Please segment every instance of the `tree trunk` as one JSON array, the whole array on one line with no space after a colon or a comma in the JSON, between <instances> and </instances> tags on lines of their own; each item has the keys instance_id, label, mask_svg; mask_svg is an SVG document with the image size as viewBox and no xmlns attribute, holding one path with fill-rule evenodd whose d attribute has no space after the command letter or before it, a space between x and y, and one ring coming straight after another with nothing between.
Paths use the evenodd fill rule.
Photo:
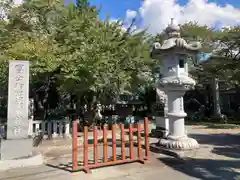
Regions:
<instances>
[{"instance_id":1,"label":"tree trunk","mask_svg":"<svg viewBox=\"0 0 240 180\"><path fill-rule=\"evenodd\" d=\"M213 101L214 115L213 113L214 118L220 119L221 117L221 111L220 102L219 87L219 79L215 77L214 77L212 82L213 96Z\"/></svg>"}]
</instances>

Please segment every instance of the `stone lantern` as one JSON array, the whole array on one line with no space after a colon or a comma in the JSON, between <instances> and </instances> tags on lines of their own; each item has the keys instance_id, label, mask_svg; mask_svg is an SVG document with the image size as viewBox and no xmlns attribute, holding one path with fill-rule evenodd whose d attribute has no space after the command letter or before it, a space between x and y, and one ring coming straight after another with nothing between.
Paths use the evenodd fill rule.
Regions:
<instances>
[{"instance_id":1,"label":"stone lantern","mask_svg":"<svg viewBox=\"0 0 240 180\"><path fill-rule=\"evenodd\" d=\"M187 91L194 87L195 82L192 78L188 76L188 61L191 57L195 57L198 53L201 47L201 43L197 42L189 44L180 36L180 27L174 24L171 18L171 24L166 28L167 38L162 45L159 43L154 43L154 45L151 53L152 57L162 59L163 63L162 64L163 68L162 73L162 77L157 85L157 87L165 92L167 96L168 100L168 112L167 114L169 122L169 133L166 137L159 140L159 145L166 148L177 149L194 149L199 147L198 142L194 139L187 136L185 132L185 126L184 119L187 115L184 111L184 104L183 97L186 91Z\"/></svg>"}]
</instances>

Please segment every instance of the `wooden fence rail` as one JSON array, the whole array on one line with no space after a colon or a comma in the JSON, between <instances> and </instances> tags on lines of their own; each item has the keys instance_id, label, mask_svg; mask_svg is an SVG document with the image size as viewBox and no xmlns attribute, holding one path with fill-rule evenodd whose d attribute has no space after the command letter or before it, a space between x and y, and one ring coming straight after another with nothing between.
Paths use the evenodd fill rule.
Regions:
<instances>
[{"instance_id":1,"label":"wooden fence rail","mask_svg":"<svg viewBox=\"0 0 240 180\"><path fill-rule=\"evenodd\" d=\"M109 149L108 136L108 128L105 126L102 133L103 135L102 142L99 143L98 134L98 128L96 127L93 128L93 144L89 144L88 133L89 135L88 127L86 126L84 127L83 140L82 144L78 143L78 125L77 121L73 121L72 150L72 172L74 172L82 170L87 173L91 173L91 169L107 166L136 162L145 163L146 160L148 160L149 153L148 122L148 118L144 118L144 127L142 130L142 124L138 123L135 130L130 123L129 128L125 129L124 124L119 124L120 134L120 145L121 149L119 155L117 151L117 125L113 124L111 128L112 133L111 134L111 148L112 146L111 158L109 158L109 152L108 154ZM93 162L89 163L89 149L93 147ZM83 153L83 163L79 164L79 153ZM99 149L100 143L103 146L102 153L99 153ZM129 136L129 141L127 142L125 138L127 132ZM134 140L134 133L138 134L137 135L137 141ZM126 155L126 149L129 148L129 156ZM137 155L135 155L135 151L137 148ZM80 148L83 148L83 151L79 151ZM143 143L142 139L144 137L144 143ZM127 143L129 144L128 148L126 145ZM144 149L141 147L144 145Z\"/></svg>"}]
</instances>

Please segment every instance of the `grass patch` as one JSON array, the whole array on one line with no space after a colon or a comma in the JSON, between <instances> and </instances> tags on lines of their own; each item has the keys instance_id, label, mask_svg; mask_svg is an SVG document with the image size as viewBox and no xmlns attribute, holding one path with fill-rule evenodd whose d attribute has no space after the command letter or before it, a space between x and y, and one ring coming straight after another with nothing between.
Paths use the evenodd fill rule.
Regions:
<instances>
[{"instance_id":1,"label":"grass patch","mask_svg":"<svg viewBox=\"0 0 240 180\"><path fill-rule=\"evenodd\" d=\"M236 124L219 124L214 123L207 125L206 129L207 128L216 129L235 129L240 128L240 125Z\"/></svg>"},{"instance_id":2,"label":"grass patch","mask_svg":"<svg viewBox=\"0 0 240 180\"><path fill-rule=\"evenodd\" d=\"M240 128L240 121L228 121L228 123L216 122L208 122L210 121L206 122L207 121L196 122L186 121L185 124L188 125L195 125L206 126L206 128L217 129L233 129Z\"/></svg>"}]
</instances>

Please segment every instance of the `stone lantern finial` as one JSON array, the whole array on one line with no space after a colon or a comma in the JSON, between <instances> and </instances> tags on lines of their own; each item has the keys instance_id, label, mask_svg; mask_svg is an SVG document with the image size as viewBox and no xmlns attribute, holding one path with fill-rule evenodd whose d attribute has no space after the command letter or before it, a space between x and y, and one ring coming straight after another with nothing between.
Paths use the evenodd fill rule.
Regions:
<instances>
[{"instance_id":1,"label":"stone lantern finial","mask_svg":"<svg viewBox=\"0 0 240 180\"><path fill-rule=\"evenodd\" d=\"M174 22L174 18L171 18L171 24L172 26Z\"/></svg>"},{"instance_id":2,"label":"stone lantern finial","mask_svg":"<svg viewBox=\"0 0 240 180\"><path fill-rule=\"evenodd\" d=\"M168 38L179 38L180 36L180 29L179 25L175 25L174 22L174 18L171 18L171 24L169 24L165 31L166 31L166 32L168 36Z\"/></svg>"}]
</instances>

